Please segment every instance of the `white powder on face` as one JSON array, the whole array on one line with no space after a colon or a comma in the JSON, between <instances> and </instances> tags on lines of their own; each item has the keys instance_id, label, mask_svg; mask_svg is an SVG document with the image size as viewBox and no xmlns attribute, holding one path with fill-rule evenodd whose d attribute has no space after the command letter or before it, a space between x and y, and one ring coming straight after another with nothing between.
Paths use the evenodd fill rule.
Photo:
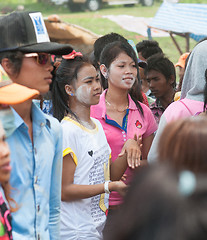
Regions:
<instances>
[{"instance_id":1,"label":"white powder on face","mask_svg":"<svg viewBox=\"0 0 207 240\"><path fill-rule=\"evenodd\" d=\"M79 87L77 89L75 93L75 95L79 102L81 102L88 105L92 105L90 103L91 87L87 87L89 86L82 84L84 85L82 85Z\"/></svg>"},{"instance_id":2,"label":"white powder on face","mask_svg":"<svg viewBox=\"0 0 207 240\"><path fill-rule=\"evenodd\" d=\"M130 85L130 89L132 87L135 81L135 77L132 75L128 76L124 75L122 79L122 84L123 82L124 86L129 87ZM128 80L130 79L131 77L131 80ZM127 79L128 77L129 79Z\"/></svg>"}]
</instances>

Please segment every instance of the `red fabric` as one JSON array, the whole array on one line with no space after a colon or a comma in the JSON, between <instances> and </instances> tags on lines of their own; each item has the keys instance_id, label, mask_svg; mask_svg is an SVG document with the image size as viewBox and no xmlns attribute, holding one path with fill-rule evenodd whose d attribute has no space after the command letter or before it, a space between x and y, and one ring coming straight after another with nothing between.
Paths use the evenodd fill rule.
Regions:
<instances>
[{"instance_id":1,"label":"red fabric","mask_svg":"<svg viewBox=\"0 0 207 240\"><path fill-rule=\"evenodd\" d=\"M147 106L149 107L149 105L147 97L143 91L142 93L143 99L143 103Z\"/></svg>"}]
</instances>

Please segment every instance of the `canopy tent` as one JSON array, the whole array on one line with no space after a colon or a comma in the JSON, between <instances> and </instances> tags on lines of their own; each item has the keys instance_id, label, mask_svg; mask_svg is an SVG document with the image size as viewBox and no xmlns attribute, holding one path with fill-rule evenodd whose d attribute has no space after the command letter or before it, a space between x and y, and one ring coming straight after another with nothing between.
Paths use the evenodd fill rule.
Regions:
<instances>
[{"instance_id":1,"label":"canopy tent","mask_svg":"<svg viewBox=\"0 0 207 240\"><path fill-rule=\"evenodd\" d=\"M148 27L148 37L151 38L151 28L153 28L165 31L169 33L180 54L183 53L181 49L173 35L174 34L185 37L186 41L186 47L185 51L189 53L190 46L189 42L190 38L192 38L197 41L199 41L207 36L207 4L194 4L174 3L170 3L164 2L160 7L155 16L149 24Z\"/></svg>"}]
</instances>

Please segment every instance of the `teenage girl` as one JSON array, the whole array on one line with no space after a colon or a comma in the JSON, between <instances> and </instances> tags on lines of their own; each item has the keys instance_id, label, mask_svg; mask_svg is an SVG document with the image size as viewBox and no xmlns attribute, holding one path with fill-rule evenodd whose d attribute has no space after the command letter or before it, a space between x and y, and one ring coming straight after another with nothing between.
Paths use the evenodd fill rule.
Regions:
<instances>
[{"instance_id":1,"label":"teenage girl","mask_svg":"<svg viewBox=\"0 0 207 240\"><path fill-rule=\"evenodd\" d=\"M121 181L117 181L109 182L111 172L113 180L119 180L123 174L127 166L127 155L128 157L128 164L134 167L139 166L139 159L140 151L138 142L132 139L126 142L115 163L110 166L110 160L111 150L108 144L102 127L99 121L90 117L90 105L98 104L101 92L101 88L99 76L94 66L87 60L82 57L80 53L73 52L73 53L64 57L56 73L53 89L53 100L54 116L60 120L63 128L63 162L62 185L61 224L61 239L75 239L79 240L84 239L101 239L108 206L108 194L112 191L118 191L122 196L126 189L126 185Z\"/></svg>"},{"instance_id":2,"label":"teenage girl","mask_svg":"<svg viewBox=\"0 0 207 240\"><path fill-rule=\"evenodd\" d=\"M109 44L102 51L100 59L100 69L103 80L108 82L108 88L101 94L99 104L91 107L91 116L97 119L101 122L103 128L108 142L112 151L112 155L111 160L114 161L123 147L126 141L133 138L135 134L142 137L142 146L141 150L142 160L146 159L157 127L153 116L149 108L141 102L137 101L139 93L138 82L138 64L135 52L129 44L117 41ZM110 194L109 209L109 214L113 209L117 209L122 202L121 196L117 193L114 192ZM126 183L127 185L129 183L134 172L131 168L128 167L125 173Z\"/></svg>"}]
</instances>

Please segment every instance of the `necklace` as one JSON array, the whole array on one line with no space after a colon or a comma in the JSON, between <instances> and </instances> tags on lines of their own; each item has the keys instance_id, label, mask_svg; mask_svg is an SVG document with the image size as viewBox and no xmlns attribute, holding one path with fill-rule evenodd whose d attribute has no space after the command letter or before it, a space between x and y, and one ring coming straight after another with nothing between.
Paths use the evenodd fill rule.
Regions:
<instances>
[{"instance_id":1,"label":"necklace","mask_svg":"<svg viewBox=\"0 0 207 240\"><path fill-rule=\"evenodd\" d=\"M112 107L115 111L123 113L121 112L123 112L127 110L129 106L127 105L123 110L119 110L119 109L115 107L105 99L106 104Z\"/></svg>"}]
</instances>

